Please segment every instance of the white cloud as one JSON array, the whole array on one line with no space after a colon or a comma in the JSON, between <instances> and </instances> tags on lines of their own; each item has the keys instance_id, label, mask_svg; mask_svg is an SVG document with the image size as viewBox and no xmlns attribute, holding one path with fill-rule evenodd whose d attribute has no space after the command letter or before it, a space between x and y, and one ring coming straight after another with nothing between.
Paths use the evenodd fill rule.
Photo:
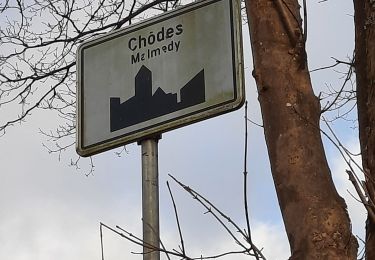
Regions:
<instances>
[{"instance_id":1,"label":"white cloud","mask_svg":"<svg viewBox=\"0 0 375 260\"><path fill-rule=\"evenodd\" d=\"M287 260L290 256L290 251L288 241L283 224L282 223L276 224L258 222L253 226L252 236L255 244L259 247L263 247L263 253L267 259L278 260Z\"/></svg>"}]
</instances>

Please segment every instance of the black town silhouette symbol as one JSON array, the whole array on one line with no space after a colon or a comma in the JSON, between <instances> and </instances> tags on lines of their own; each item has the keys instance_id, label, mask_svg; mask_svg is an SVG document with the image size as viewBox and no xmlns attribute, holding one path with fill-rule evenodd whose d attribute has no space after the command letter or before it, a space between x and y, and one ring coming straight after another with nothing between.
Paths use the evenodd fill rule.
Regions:
<instances>
[{"instance_id":1,"label":"black town silhouette symbol","mask_svg":"<svg viewBox=\"0 0 375 260\"><path fill-rule=\"evenodd\" d=\"M159 87L152 95L152 73L146 66L142 65L135 77L135 95L124 102L120 103L120 97L110 97L110 131L112 132L142 122L164 115L198 104L205 102L205 89L204 68L198 73L185 85L180 90L180 102L177 101L177 93L165 93L163 89Z\"/></svg>"}]
</instances>

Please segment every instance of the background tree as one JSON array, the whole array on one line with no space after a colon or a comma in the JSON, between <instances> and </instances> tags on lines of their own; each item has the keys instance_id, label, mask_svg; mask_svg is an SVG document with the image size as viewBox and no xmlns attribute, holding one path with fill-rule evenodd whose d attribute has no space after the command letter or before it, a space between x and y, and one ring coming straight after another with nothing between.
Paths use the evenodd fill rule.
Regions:
<instances>
[{"instance_id":1,"label":"background tree","mask_svg":"<svg viewBox=\"0 0 375 260\"><path fill-rule=\"evenodd\" d=\"M262 112L265 134L274 181L292 253L291 259L355 259L357 255L357 243L351 232L351 227L344 200L339 196L335 188L324 152L319 126L321 111L319 99L314 95L310 79L307 63L307 57L305 48L306 36L303 31L300 15L300 6L298 1L278 1L250 0L246 2L254 64L253 76L256 80Z\"/></svg>"},{"instance_id":2,"label":"background tree","mask_svg":"<svg viewBox=\"0 0 375 260\"><path fill-rule=\"evenodd\" d=\"M356 242L351 233L345 204L336 192L329 171L320 137L319 122L321 111L318 98L313 94L307 66L305 46L306 32L303 32L298 1L292 0L280 0L270 1L250 0L246 2L251 36L254 61L254 75L257 82L264 123L265 134L276 188L292 251L292 259L310 259L328 257L335 259L354 259L356 255ZM1 55L0 60L0 105L2 109L8 107L21 109L19 115L4 117L0 129L4 133L9 126L23 120L35 109L43 109L54 110L66 122L54 132L44 133L56 141L56 148L49 148L51 152L61 152L74 144L75 123L75 52L77 45L83 41L129 24L135 19L141 19L153 12L160 12L178 6L178 1L159 0L152 2L133 1L128 3L121 1L73 1L7 1L0 3L1 22L7 25L0 30ZM373 5L366 3L363 7L355 1L356 10L357 35L362 35L363 23L366 27L366 37L373 36ZM356 50L356 69L360 72L361 60L367 60L363 68L368 69L374 59L365 52L362 57ZM373 151L370 146L371 140L362 138L365 135L371 137L368 131L361 130L361 142L363 151ZM358 48L371 49L371 39L366 38L367 43L356 41ZM359 118L361 129L371 129L365 124L361 127L361 108L358 100L359 110ZM370 160L364 159L364 169L370 168ZM371 116L364 116L364 122L371 122ZM368 237L371 238L371 224L369 220ZM364 77L365 84L371 82L371 78ZM363 88L363 93L367 93L369 88ZM367 99L368 95L364 94L362 99ZM367 177L367 181L371 183L371 178Z\"/></svg>"},{"instance_id":3,"label":"background tree","mask_svg":"<svg viewBox=\"0 0 375 260\"><path fill-rule=\"evenodd\" d=\"M357 88L357 101L358 113L359 135L361 150L363 167L366 183L365 181L364 190L368 201L364 201L368 211L368 218L366 224L366 253L367 259L375 259L375 181L375 102L373 93L375 89L375 1L354 1L355 19L355 64Z\"/></svg>"}]
</instances>

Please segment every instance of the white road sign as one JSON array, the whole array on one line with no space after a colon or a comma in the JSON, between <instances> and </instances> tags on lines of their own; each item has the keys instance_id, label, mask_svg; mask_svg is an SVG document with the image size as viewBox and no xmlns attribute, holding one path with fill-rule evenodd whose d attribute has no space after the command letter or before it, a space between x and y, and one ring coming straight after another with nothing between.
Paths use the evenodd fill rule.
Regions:
<instances>
[{"instance_id":1,"label":"white road sign","mask_svg":"<svg viewBox=\"0 0 375 260\"><path fill-rule=\"evenodd\" d=\"M150 136L234 110L242 105L244 100L244 93L240 1L236 0L209 0L194 3L145 21L82 44L78 49L77 62L78 72L77 111L77 152L83 156L88 156Z\"/></svg>"}]
</instances>

